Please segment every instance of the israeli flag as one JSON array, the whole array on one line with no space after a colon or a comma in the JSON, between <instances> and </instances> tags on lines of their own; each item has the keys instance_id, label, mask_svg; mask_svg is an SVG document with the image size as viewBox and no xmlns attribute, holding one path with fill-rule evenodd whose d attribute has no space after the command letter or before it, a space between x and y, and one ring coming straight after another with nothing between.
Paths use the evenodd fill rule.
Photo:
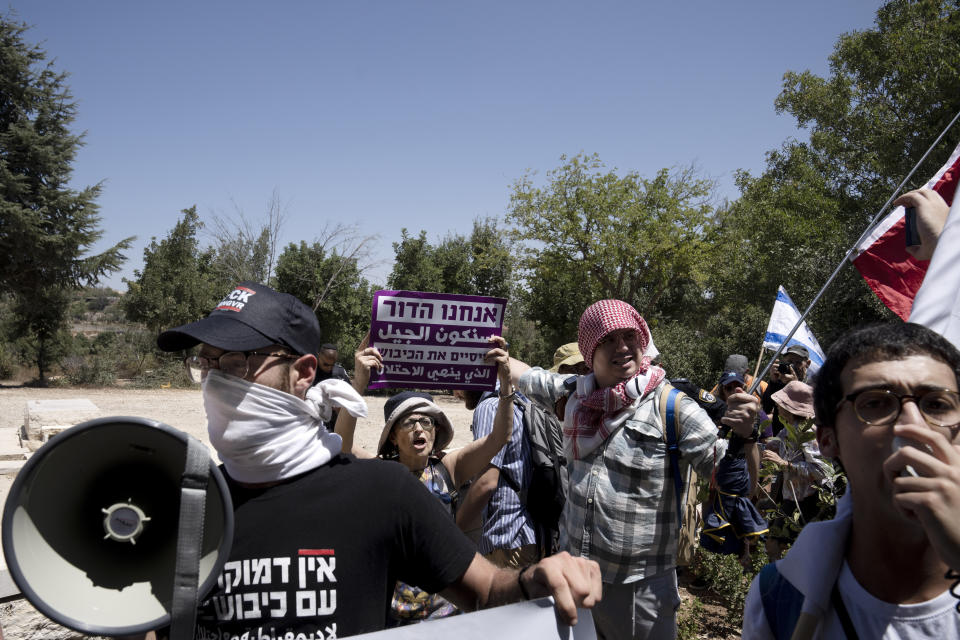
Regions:
<instances>
[{"instance_id":1,"label":"israeli flag","mask_svg":"<svg viewBox=\"0 0 960 640\"><path fill-rule=\"evenodd\" d=\"M801 314L783 287L780 285L766 332L763 344L764 348L775 350L783 343L785 338L799 321ZM791 338L787 346L798 344L806 348L810 355L811 364L808 370L808 376L814 376L825 360L825 355L817 340L804 321Z\"/></svg>"}]
</instances>

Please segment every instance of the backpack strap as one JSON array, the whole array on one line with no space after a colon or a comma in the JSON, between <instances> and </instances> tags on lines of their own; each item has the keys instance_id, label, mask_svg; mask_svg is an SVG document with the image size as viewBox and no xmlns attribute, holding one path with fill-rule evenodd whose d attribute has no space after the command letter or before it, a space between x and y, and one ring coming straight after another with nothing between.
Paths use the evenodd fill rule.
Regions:
<instances>
[{"instance_id":1,"label":"backpack strap","mask_svg":"<svg viewBox=\"0 0 960 640\"><path fill-rule=\"evenodd\" d=\"M675 497L677 509L678 527L682 527L683 513L682 505L683 497L683 479L680 474L679 459L679 449L678 442L680 435L679 413L677 409L678 399L682 392L666 383L661 390L659 400L659 408L668 452L675 491Z\"/></svg>"},{"instance_id":2,"label":"backpack strap","mask_svg":"<svg viewBox=\"0 0 960 640\"><path fill-rule=\"evenodd\" d=\"M453 479L448 469L443 463L441 458L429 460L429 464L433 473L442 477L445 487L449 489L448 494L450 501L450 511L455 515L459 506L460 496L460 488L454 485Z\"/></svg>"},{"instance_id":3,"label":"backpack strap","mask_svg":"<svg viewBox=\"0 0 960 640\"><path fill-rule=\"evenodd\" d=\"M507 469L500 469L499 478L506 483L508 487L516 493L522 504L526 504L526 498L520 485L517 480L512 477ZM522 413L522 419L523 437L527 439L527 424L528 418L527 413L530 402L515 395L513 402L514 406L519 407Z\"/></svg>"},{"instance_id":4,"label":"backpack strap","mask_svg":"<svg viewBox=\"0 0 960 640\"><path fill-rule=\"evenodd\" d=\"M786 640L792 637L798 624L804 599L803 594L799 591L785 578L780 574L775 564L771 563L764 566L761 570L758 577L758 589L768 626L777 640Z\"/></svg>"},{"instance_id":5,"label":"backpack strap","mask_svg":"<svg viewBox=\"0 0 960 640\"><path fill-rule=\"evenodd\" d=\"M835 581L831 594L831 602L844 630L847 640L860 640L845 604L841 596L836 582Z\"/></svg>"}]
</instances>

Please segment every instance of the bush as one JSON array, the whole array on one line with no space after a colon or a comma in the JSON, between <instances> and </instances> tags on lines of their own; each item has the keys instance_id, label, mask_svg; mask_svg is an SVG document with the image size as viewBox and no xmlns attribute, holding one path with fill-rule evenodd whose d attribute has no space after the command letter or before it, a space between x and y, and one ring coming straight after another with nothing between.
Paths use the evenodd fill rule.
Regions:
<instances>
[{"instance_id":1,"label":"bush","mask_svg":"<svg viewBox=\"0 0 960 640\"><path fill-rule=\"evenodd\" d=\"M116 382L115 365L112 357L97 355L89 355L83 356L71 355L61 360L61 367L63 374L62 381L71 386L83 386L98 387L115 386Z\"/></svg>"},{"instance_id":2,"label":"bush","mask_svg":"<svg viewBox=\"0 0 960 640\"><path fill-rule=\"evenodd\" d=\"M757 506L770 524L770 534L777 538L794 540L806 524L799 508L788 514L783 508L783 501L791 499L780 495L780 502L776 501L777 496L770 495L764 487L773 485L781 470L773 462L763 461L760 472L761 495L765 496ZM820 463L825 475L825 480L816 486L817 494L817 512L811 517L810 522L829 520L834 517L837 503L846 486L846 475L828 459L821 459ZM783 429L779 436L770 440L780 440L789 451L800 451L805 443L816 438L812 419L807 419L795 427L785 422L779 424ZM761 427L769 423L767 420Z\"/></svg>"},{"instance_id":3,"label":"bush","mask_svg":"<svg viewBox=\"0 0 960 640\"><path fill-rule=\"evenodd\" d=\"M736 555L715 554L698 547L691 569L692 573L711 584L711 591L719 597L727 608L729 623L736 628L742 627L745 600L753 578L768 561L766 553L761 545L754 545L751 557L751 568L745 572Z\"/></svg>"},{"instance_id":4,"label":"bush","mask_svg":"<svg viewBox=\"0 0 960 640\"><path fill-rule=\"evenodd\" d=\"M178 353L176 357L165 354L161 355L156 354L151 368L145 368L132 379L131 386L138 388L159 388L163 387L190 388L196 386L188 377Z\"/></svg>"},{"instance_id":5,"label":"bush","mask_svg":"<svg viewBox=\"0 0 960 640\"><path fill-rule=\"evenodd\" d=\"M6 380L14 377L20 366L19 360L16 353L6 345L0 345L0 379Z\"/></svg>"},{"instance_id":6,"label":"bush","mask_svg":"<svg viewBox=\"0 0 960 640\"><path fill-rule=\"evenodd\" d=\"M677 636L678 640L696 640L702 636L702 630L701 619L704 615L704 607L702 602L696 597L692 597L689 601L682 603L677 612Z\"/></svg>"}]
</instances>

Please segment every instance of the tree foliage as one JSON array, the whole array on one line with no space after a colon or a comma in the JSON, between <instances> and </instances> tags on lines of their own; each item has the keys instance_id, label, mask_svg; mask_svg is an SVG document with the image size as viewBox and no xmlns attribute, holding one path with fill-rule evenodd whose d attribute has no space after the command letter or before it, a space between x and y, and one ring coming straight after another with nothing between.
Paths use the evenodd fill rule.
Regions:
<instances>
[{"instance_id":1,"label":"tree foliage","mask_svg":"<svg viewBox=\"0 0 960 640\"><path fill-rule=\"evenodd\" d=\"M225 292L213 273L212 264L215 255L213 249L201 250L197 237L201 224L195 207L182 210L182 217L166 237L158 242L155 237L143 251L143 269L134 271L134 280L124 280L129 288L121 303L130 321L143 323L156 334L166 329L199 319L207 314Z\"/></svg>"},{"instance_id":2,"label":"tree foliage","mask_svg":"<svg viewBox=\"0 0 960 640\"><path fill-rule=\"evenodd\" d=\"M97 184L78 191L69 187L74 157L83 139L69 130L76 117L76 105L66 83L67 74L57 71L41 49L24 41L25 25L0 17L0 221L0 280L14 299L14 329L17 336L30 341L41 384L58 355L58 345L63 343L70 289L97 283L102 276L119 268L132 241L131 237L100 253L91 255L90 249L102 236L96 201L102 186Z\"/></svg>"},{"instance_id":3,"label":"tree foliage","mask_svg":"<svg viewBox=\"0 0 960 640\"><path fill-rule=\"evenodd\" d=\"M227 290L238 282L246 280L270 284L279 254L280 234L286 218L286 209L275 189L268 203L266 216L261 223L251 222L240 207L234 203L234 216L213 215L212 225L208 228L214 253L213 268L220 289Z\"/></svg>"},{"instance_id":4,"label":"tree foliage","mask_svg":"<svg viewBox=\"0 0 960 640\"><path fill-rule=\"evenodd\" d=\"M606 170L596 156L576 155L548 174L545 185L535 185L529 173L515 183L508 214L517 238L526 243L523 265L525 314L543 337L542 363L554 347L575 338L578 315L592 301L611 296L629 301L647 318L670 375L686 375L708 386L730 352L756 356L778 287L782 284L801 308L806 308L891 193L960 108L960 3L934 0L892 1L880 8L873 28L840 36L830 59L830 75L788 71L774 108L794 117L808 139L788 140L768 154L766 168L760 175L738 174L739 199L714 208L709 205L710 184L690 171L661 171L651 180ZM806 320L825 346L841 333L860 323L893 319L851 265L846 265ZM920 187L944 161L960 139L960 130L954 130L940 143L906 188Z\"/></svg>"},{"instance_id":5,"label":"tree foliage","mask_svg":"<svg viewBox=\"0 0 960 640\"><path fill-rule=\"evenodd\" d=\"M302 241L298 244L290 243L279 256L274 284L277 290L293 295L312 307L318 318L323 341L338 345L340 360L344 365L352 368L353 352L369 327L372 303L373 289L363 275L356 258L342 255L335 250L329 252L322 242L316 241L310 244Z\"/></svg>"},{"instance_id":6,"label":"tree foliage","mask_svg":"<svg viewBox=\"0 0 960 640\"><path fill-rule=\"evenodd\" d=\"M417 237L411 237L405 227L401 232L401 241L393 243L395 258L394 265L388 280L388 287L393 290L432 291L446 292L443 271L434 259L434 248L427 239L426 231L421 230Z\"/></svg>"},{"instance_id":7,"label":"tree foliage","mask_svg":"<svg viewBox=\"0 0 960 640\"><path fill-rule=\"evenodd\" d=\"M692 167L674 170L663 169L649 180L632 171L622 174L607 169L597 156L561 157L562 166L548 172L545 186L535 186L531 173L515 182L507 215L515 238L526 245L521 262L527 290L528 316L537 323L550 350L575 338L579 314L595 299L616 298L629 302L649 319L674 317L682 311L673 293L688 283L701 284L705 231L710 225L712 181L698 176Z\"/></svg>"},{"instance_id":8,"label":"tree foliage","mask_svg":"<svg viewBox=\"0 0 960 640\"><path fill-rule=\"evenodd\" d=\"M406 229L402 229L400 242L393 243L395 262L387 284L392 289L503 297L510 298L515 282L513 253L505 232L499 228L495 219L475 219L470 236L450 233L436 246L430 244L425 231L421 230L417 237L411 237Z\"/></svg>"},{"instance_id":9,"label":"tree foliage","mask_svg":"<svg viewBox=\"0 0 960 640\"><path fill-rule=\"evenodd\" d=\"M728 352L756 353L779 284L785 287L801 310L807 306L893 191L960 108L960 50L956 46L960 32L960 17L956 2L891 2L879 9L873 29L841 35L830 58L830 76L823 78L808 71L787 73L775 108L791 115L810 132L808 141L789 140L768 155L766 171L756 177L742 172L737 178L742 197L717 215L708 286L713 295L704 326L714 371ZM856 269L848 263L812 311L807 321L825 347L843 331L859 324L895 319L863 282ZM955 130L940 143L906 188L920 187L944 161L960 139L960 131Z\"/></svg>"},{"instance_id":10,"label":"tree foliage","mask_svg":"<svg viewBox=\"0 0 960 640\"><path fill-rule=\"evenodd\" d=\"M895 0L878 9L875 28L840 36L830 57L830 75L826 79L808 71L785 73L784 88L775 104L778 111L793 115L799 125L810 129L810 148L829 170L832 186L839 191L848 191L862 198L864 216L880 205L960 108L960 15L957 0ZM920 169L913 186L921 186L943 162L957 143L956 131Z\"/></svg>"}]
</instances>

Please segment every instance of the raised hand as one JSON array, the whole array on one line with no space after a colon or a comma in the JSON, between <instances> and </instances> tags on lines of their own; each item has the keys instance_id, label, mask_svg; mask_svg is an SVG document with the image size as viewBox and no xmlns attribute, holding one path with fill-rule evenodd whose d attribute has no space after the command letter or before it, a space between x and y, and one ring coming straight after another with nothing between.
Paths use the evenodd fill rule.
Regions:
<instances>
[{"instance_id":1,"label":"raised hand","mask_svg":"<svg viewBox=\"0 0 960 640\"><path fill-rule=\"evenodd\" d=\"M946 221L949 211L949 206L937 192L927 189L919 189L903 194L893 202L894 206L914 207L916 214L917 230L921 244L906 247L906 251L917 260L930 260L936 247L939 236Z\"/></svg>"},{"instance_id":2,"label":"raised hand","mask_svg":"<svg viewBox=\"0 0 960 640\"><path fill-rule=\"evenodd\" d=\"M727 398L727 410L720 422L729 427L736 433L742 437L749 437L752 433L755 420L758 413L760 403L754 395L746 393L739 385Z\"/></svg>"},{"instance_id":3,"label":"raised hand","mask_svg":"<svg viewBox=\"0 0 960 640\"><path fill-rule=\"evenodd\" d=\"M894 505L904 513L916 517L926 532L928 539L942 561L954 570L960 570L960 520L957 516L960 511L960 445L951 443L943 431L920 425L898 424L893 427L893 435L918 445L901 447L883 462L884 473L892 485ZM909 465L916 475L904 472Z\"/></svg>"},{"instance_id":4,"label":"raised hand","mask_svg":"<svg viewBox=\"0 0 960 640\"><path fill-rule=\"evenodd\" d=\"M378 350L374 347L369 346L370 333L369 330L362 340L355 353L354 366L354 388L361 392L365 390L370 380L372 370L375 369L381 371L383 367L382 356Z\"/></svg>"},{"instance_id":5,"label":"raised hand","mask_svg":"<svg viewBox=\"0 0 960 640\"><path fill-rule=\"evenodd\" d=\"M502 394L507 392L511 387L510 366L510 361L508 349L509 345L502 336L490 336L487 341L491 343L492 347L484 356L484 361L488 364L492 364L496 363L498 366L498 377Z\"/></svg>"}]
</instances>

